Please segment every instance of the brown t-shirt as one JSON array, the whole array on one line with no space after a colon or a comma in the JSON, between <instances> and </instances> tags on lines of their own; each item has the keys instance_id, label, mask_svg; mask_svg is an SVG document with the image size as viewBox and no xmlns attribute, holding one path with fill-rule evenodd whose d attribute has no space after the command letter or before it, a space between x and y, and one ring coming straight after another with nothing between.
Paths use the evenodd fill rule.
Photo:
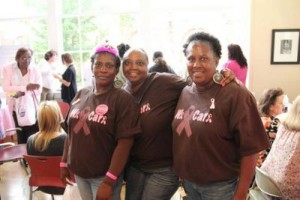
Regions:
<instances>
[{"instance_id":1,"label":"brown t-shirt","mask_svg":"<svg viewBox=\"0 0 300 200\"><path fill-rule=\"evenodd\" d=\"M177 106L172 126L173 128L173 136L174 167L178 175L182 178L198 184L203 184L235 178L239 176L241 157L254 154L268 147L268 141L257 108L255 99L251 93L244 87L233 82L223 87L212 82L207 86L200 89L194 85L184 88Z\"/></svg>"},{"instance_id":2,"label":"brown t-shirt","mask_svg":"<svg viewBox=\"0 0 300 200\"><path fill-rule=\"evenodd\" d=\"M104 94L98 95L94 95L92 88L84 88L77 93L72 103L68 119L68 132L71 136L71 140L69 152L69 161L70 167L76 175L86 178L93 178L105 175L109 167L114 150L117 144L117 139L130 137L140 132L138 121L138 107L131 95L124 90L115 88Z\"/></svg>"},{"instance_id":3,"label":"brown t-shirt","mask_svg":"<svg viewBox=\"0 0 300 200\"><path fill-rule=\"evenodd\" d=\"M144 169L155 169L155 168L171 166L173 161L172 156L172 129L171 125L177 102L182 90L186 86L186 82L180 77L172 74L162 73L150 73L141 88L135 93L133 95L140 106L140 117L142 130L142 134L136 136L131 156L131 164L136 167Z\"/></svg>"}]
</instances>

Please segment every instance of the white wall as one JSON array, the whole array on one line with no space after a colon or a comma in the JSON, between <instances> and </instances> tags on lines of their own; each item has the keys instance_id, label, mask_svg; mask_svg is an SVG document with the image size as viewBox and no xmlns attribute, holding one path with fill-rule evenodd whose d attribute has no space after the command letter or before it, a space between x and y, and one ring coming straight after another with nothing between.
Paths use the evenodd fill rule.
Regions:
<instances>
[{"instance_id":1,"label":"white wall","mask_svg":"<svg viewBox=\"0 0 300 200\"><path fill-rule=\"evenodd\" d=\"M283 89L288 96L290 100L293 100L296 96L300 94L300 64L292 65L270 65L271 55L271 49L272 29L300 29L300 11L299 13L300 4L300 0L288 0L284 1L280 0L251 0L251 18L250 55L249 64L250 68L249 81L249 89L254 93L257 98L259 98L264 90L269 88L280 87Z\"/></svg>"}]
</instances>

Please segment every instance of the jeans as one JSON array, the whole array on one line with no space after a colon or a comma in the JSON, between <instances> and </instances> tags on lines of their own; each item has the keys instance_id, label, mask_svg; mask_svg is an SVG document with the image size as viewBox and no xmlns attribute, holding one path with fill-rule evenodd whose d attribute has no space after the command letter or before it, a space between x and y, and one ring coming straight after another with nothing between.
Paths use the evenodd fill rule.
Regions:
<instances>
[{"instance_id":1,"label":"jeans","mask_svg":"<svg viewBox=\"0 0 300 200\"><path fill-rule=\"evenodd\" d=\"M130 166L127 168L126 175L127 178L126 183L126 200L168 200L171 198L178 188L179 182L178 176L176 176L172 168L168 167L150 170L144 171Z\"/></svg>"},{"instance_id":2,"label":"jeans","mask_svg":"<svg viewBox=\"0 0 300 200\"><path fill-rule=\"evenodd\" d=\"M226 181L221 181L203 185L200 185L184 180L183 183L184 188L187 194L187 199L190 200L232 200L233 197L236 190L238 180L236 177L235 179L231 179Z\"/></svg>"},{"instance_id":3,"label":"jeans","mask_svg":"<svg viewBox=\"0 0 300 200\"><path fill-rule=\"evenodd\" d=\"M79 191L82 199L85 200L95 200L96 198L97 191L99 187L99 185L103 182L104 176L95 178L87 179L81 177L77 175L75 175L75 179L78 186ZM114 183L113 188L111 200L120 200L120 195L122 187L123 179L123 175L120 175L117 181Z\"/></svg>"}]
</instances>

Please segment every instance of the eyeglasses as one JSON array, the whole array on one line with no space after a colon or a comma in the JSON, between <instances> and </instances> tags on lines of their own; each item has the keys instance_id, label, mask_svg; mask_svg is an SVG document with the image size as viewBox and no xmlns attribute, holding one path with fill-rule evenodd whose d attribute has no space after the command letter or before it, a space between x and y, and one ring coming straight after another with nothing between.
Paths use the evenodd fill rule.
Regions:
<instances>
[{"instance_id":1,"label":"eyeglasses","mask_svg":"<svg viewBox=\"0 0 300 200\"><path fill-rule=\"evenodd\" d=\"M24 61L31 60L32 57L30 56L31 57L23 56L25 57L20 57L20 60Z\"/></svg>"}]
</instances>

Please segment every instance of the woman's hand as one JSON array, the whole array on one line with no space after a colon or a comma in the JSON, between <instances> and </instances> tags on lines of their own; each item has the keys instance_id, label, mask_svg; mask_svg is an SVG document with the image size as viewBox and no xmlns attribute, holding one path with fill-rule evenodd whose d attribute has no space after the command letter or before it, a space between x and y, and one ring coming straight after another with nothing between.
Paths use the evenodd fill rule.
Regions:
<instances>
[{"instance_id":1,"label":"woman's hand","mask_svg":"<svg viewBox=\"0 0 300 200\"><path fill-rule=\"evenodd\" d=\"M222 68L221 73L224 77L224 79L219 83L223 86L224 86L231 82L235 80L237 83L241 83L237 80L236 81L236 77L234 73L229 69L223 69Z\"/></svg>"},{"instance_id":2,"label":"woman's hand","mask_svg":"<svg viewBox=\"0 0 300 200\"><path fill-rule=\"evenodd\" d=\"M53 74L54 78L55 78L59 80L63 79L62 78L59 74L54 74L56 73Z\"/></svg>"},{"instance_id":3,"label":"woman's hand","mask_svg":"<svg viewBox=\"0 0 300 200\"><path fill-rule=\"evenodd\" d=\"M25 92L24 92L19 91L15 93L12 97L17 98L18 98L25 95Z\"/></svg>"},{"instance_id":4,"label":"woman's hand","mask_svg":"<svg viewBox=\"0 0 300 200\"><path fill-rule=\"evenodd\" d=\"M109 200L111 198L112 192L112 186L104 182L102 182L99 187L97 191L96 200Z\"/></svg>"}]
</instances>

